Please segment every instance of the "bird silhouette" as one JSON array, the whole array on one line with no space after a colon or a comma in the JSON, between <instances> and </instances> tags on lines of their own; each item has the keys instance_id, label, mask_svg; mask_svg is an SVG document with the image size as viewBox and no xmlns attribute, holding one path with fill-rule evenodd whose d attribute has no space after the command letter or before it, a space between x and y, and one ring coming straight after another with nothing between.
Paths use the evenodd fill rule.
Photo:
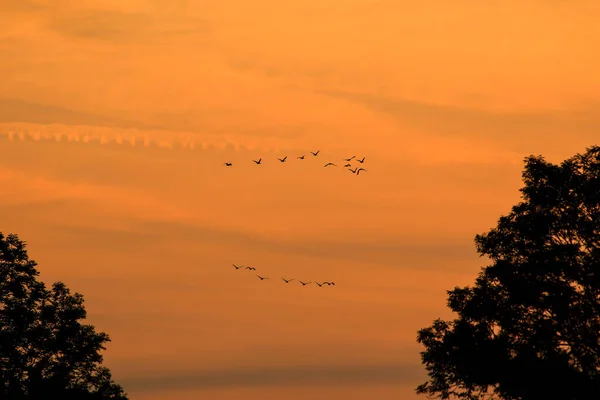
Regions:
<instances>
[{"instance_id":1,"label":"bird silhouette","mask_svg":"<svg viewBox=\"0 0 600 400\"><path fill-rule=\"evenodd\" d=\"M351 167L351 164L347 163L349 164L345 164L344 167Z\"/></svg>"},{"instance_id":2,"label":"bird silhouette","mask_svg":"<svg viewBox=\"0 0 600 400\"><path fill-rule=\"evenodd\" d=\"M335 285L335 283L333 282L326 281L322 283L324 284L331 285Z\"/></svg>"},{"instance_id":3,"label":"bird silhouette","mask_svg":"<svg viewBox=\"0 0 600 400\"><path fill-rule=\"evenodd\" d=\"M330 165L336 166L337 165L331 162L328 163L324 165L326 166L323 167L326 167Z\"/></svg>"},{"instance_id":4,"label":"bird silhouette","mask_svg":"<svg viewBox=\"0 0 600 400\"><path fill-rule=\"evenodd\" d=\"M232 163L228 162L224 163L224 165L228 167L232 166Z\"/></svg>"},{"instance_id":5,"label":"bird silhouette","mask_svg":"<svg viewBox=\"0 0 600 400\"><path fill-rule=\"evenodd\" d=\"M259 160L253 160L253 163L254 161L257 165L261 164L262 158L257 159Z\"/></svg>"},{"instance_id":6,"label":"bird silhouette","mask_svg":"<svg viewBox=\"0 0 600 400\"><path fill-rule=\"evenodd\" d=\"M284 278L281 279L286 283L288 283L294 280L295 279L289 279L287 280Z\"/></svg>"},{"instance_id":7,"label":"bird silhouette","mask_svg":"<svg viewBox=\"0 0 600 400\"><path fill-rule=\"evenodd\" d=\"M320 287L322 287L324 283L314 282Z\"/></svg>"},{"instance_id":8,"label":"bird silhouette","mask_svg":"<svg viewBox=\"0 0 600 400\"><path fill-rule=\"evenodd\" d=\"M261 281L266 279L270 279L271 278L265 277L263 277L259 275L256 276L261 280Z\"/></svg>"},{"instance_id":9,"label":"bird silhouette","mask_svg":"<svg viewBox=\"0 0 600 400\"><path fill-rule=\"evenodd\" d=\"M281 159L282 158L278 158L279 161L281 162L285 162L287 158L287 156L285 156L285 157Z\"/></svg>"},{"instance_id":10,"label":"bird silhouette","mask_svg":"<svg viewBox=\"0 0 600 400\"><path fill-rule=\"evenodd\" d=\"M296 157L299 159L303 160L305 157L303 154L302 156Z\"/></svg>"},{"instance_id":11,"label":"bird silhouette","mask_svg":"<svg viewBox=\"0 0 600 400\"><path fill-rule=\"evenodd\" d=\"M311 152L311 153L313 156L317 156L319 154L320 150L319 150L315 152Z\"/></svg>"},{"instance_id":12,"label":"bird silhouette","mask_svg":"<svg viewBox=\"0 0 600 400\"><path fill-rule=\"evenodd\" d=\"M305 286L311 283L312 282L307 282L299 281L299 283L300 283L304 286Z\"/></svg>"},{"instance_id":13,"label":"bird silhouette","mask_svg":"<svg viewBox=\"0 0 600 400\"><path fill-rule=\"evenodd\" d=\"M359 159L355 160L358 161L360 163L364 163L365 159L365 157L361 158L363 159Z\"/></svg>"},{"instance_id":14,"label":"bird silhouette","mask_svg":"<svg viewBox=\"0 0 600 400\"><path fill-rule=\"evenodd\" d=\"M358 176L360 172L360 171L364 171L366 172L367 170L363 168L361 168L357 170L356 173Z\"/></svg>"},{"instance_id":15,"label":"bird silhouette","mask_svg":"<svg viewBox=\"0 0 600 400\"><path fill-rule=\"evenodd\" d=\"M251 267L247 266L249 267L245 267L245 269L250 270L256 270L256 268L255 267Z\"/></svg>"},{"instance_id":16,"label":"bird silhouette","mask_svg":"<svg viewBox=\"0 0 600 400\"><path fill-rule=\"evenodd\" d=\"M353 168L355 169L349 169L350 172L355 173L357 172L358 167Z\"/></svg>"},{"instance_id":17,"label":"bird silhouette","mask_svg":"<svg viewBox=\"0 0 600 400\"><path fill-rule=\"evenodd\" d=\"M350 161L356 157L357 156L353 156L351 157L343 160L349 162Z\"/></svg>"},{"instance_id":18,"label":"bird silhouette","mask_svg":"<svg viewBox=\"0 0 600 400\"><path fill-rule=\"evenodd\" d=\"M237 270L243 267L244 266L237 266L234 264L232 264L235 268Z\"/></svg>"}]
</instances>

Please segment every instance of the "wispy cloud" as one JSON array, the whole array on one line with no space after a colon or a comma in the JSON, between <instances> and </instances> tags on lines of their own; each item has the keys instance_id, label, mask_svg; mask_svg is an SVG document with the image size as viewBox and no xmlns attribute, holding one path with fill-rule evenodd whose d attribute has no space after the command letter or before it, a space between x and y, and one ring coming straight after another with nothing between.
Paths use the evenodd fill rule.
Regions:
<instances>
[{"instance_id":1,"label":"wispy cloud","mask_svg":"<svg viewBox=\"0 0 600 400\"><path fill-rule=\"evenodd\" d=\"M513 148L522 149L538 142L542 137L546 138L571 137L575 131L580 141L597 139L597 133L600 128L600 107L596 104L590 104L586 107L568 110L553 110L533 112L497 112L480 109L434 104L375 94L332 90L317 90L318 93L360 104L372 110L393 116L403 125L423 131L436 134L460 136L466 138L483 138L505 142L510 141Z\"/></svg>"},{"instance_id":2,"label":"wispy cloud","mask_svg":"<svg viewBox=\"0 0 600 400\"><path fill-rule=\"evenodd\" d=\"M74 207L82 205L80 200L71 198L49 197L51 198L33 198L25 200L19 198L15 199L4 199L2 203L3 207L0 211L0 216L8 219L12 215L21 217L33 213L33 212L43 214L47 213L68 211ZM9 215L4 214L8 210L10 210Z\"/></svg>"},{"instance_id":3,"label":"wispy cloud","mask_svg":"<svg viewBox=\"0 0 600 400\"><path fill-rule=\"evenodd\" d=\"M0 6L0 10L4 12L19 12L28 13L42 10L46 8L45 6L35 1L29 0L3 0Z\"/></svg>"},{"instance_id":4,"label":"wispy cloud","mask_svg":"<svg viewBox=\"0 0 600 400\"><path fill-rule=\"evenodd\" d=\"M0 97L0 123L13 123L17 122L40 124L92 125L102 127L110 127L152 129L156 129L161 127L146 124L141 122L92 114L52 105L25 101L18 99Z\"/></svg>"},{"instance_id":5,"label":"wispy cloud","mask_svg":"<svg viewBox=\"0 0 600 400\"><path fill-rule=\"evenodd\" d=\"M80 8L67 8L63 11L52 13L48 18L47 28L67 37L83 39L100 40L112 42L121 42L134 41L142 43L149 41L153 43L170 39L177 36L199 35L206 36L211 32L207 21L193 18L186 18L184 14L174 19L172 15L160 15L141 12L124 11L104 9Z\"/></svg>"},{"instance_id":6,"label":"wispy cloud","mask_svg":"<svg viewBox=\"0 0 600 400\"><path fill-rule=\"evenodd\" d=\"M312 65L304 63L277 63L264 58L257 54L246 54L242 55L235 55L228 57L228 65L233 69L237 71L255 73L262 75L269 78L293 78L308 77L316 83L329 83L339 75L340 69L324 63L317 63Z\"/></svg>"},{"instance_id":7,"label":"wispy cloud","mask_svg":"<svg viewBox=\"0 0 600 400\"><path fill-rule=\"evenodd\" d=\"M206 130L198 131L161 129L161 127L140 128L132 127L128 128L108 126L112 123L120 123L115 119L106 119L106 124L88 125L71 125L67 123L53 123L49 124L12 122L0 123L0 140L9 140L13 147L28 146L30 153L52 151L58 147L78 145L86 147L89 153L91 147L102 148L106 151L142 151L151 154L157 154L155 149L164 153L165 148L182 150L190 154L190 149L198 150L229 151L248 151L277 152L282 148L301 151L308 139L308 127L290 125L276 129L253 129L246 128L235 131ZM26 164L27 156L18 158L16 162ZM135 126L135 122L126 121L120 125ZM85 121L93 122L93 116ZM9 153L9 148L0 150ZM23 164L23 169L31 169ZM102 157L110 156L105 152ZM187 153L187 158L194 157Z\"/></svg>"},{"instance_id":8,"label":"wispy cloud","mask_svg":"<svg viewBox=\"0 0 600 400\"><path fill-rule=\"evenodd\" d=\"M257 387L264 386L277 387L310 385L311 386L360 385L358 386L387 384L396 385L411 383L423 378L424 374L420 366L407 364L381 364L379 365L351 365L341 366L337 365L303 366L285 366L266 368L247 368L229 369L218 371L202 370L156 374L146 374L142 377L133 376L120 378L120 382L131 392L202 389L212 389L240 387Z\"/></svg>"}]
</instances>

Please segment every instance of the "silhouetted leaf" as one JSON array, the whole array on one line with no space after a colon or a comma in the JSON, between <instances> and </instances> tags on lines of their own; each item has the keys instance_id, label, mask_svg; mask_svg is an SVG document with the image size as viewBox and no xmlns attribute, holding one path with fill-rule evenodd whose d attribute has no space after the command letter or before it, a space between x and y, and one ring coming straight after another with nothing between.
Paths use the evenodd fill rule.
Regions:
<instances>
[{"instance_id":1,"label":"silhouetted leaf","mask_svg":"<svg viewBox=\"0 0 600 400\"><path fill-rule=\"evenodd\" d=\"M92 325L84 325L80 321L86 318L83 297L77 293L73 294L62 282L54 283L49 290L37 278L36 263L28 258L26 244L13 234L5 236L0 232L0 399L21 400L127 400L121 387L113 382L109 370L101 366L102 360L101 350L110 339L105 333L97 333Z\"/></svg>"},{"instance_id":2,"label":"silhouetted leaf","mask_svg":"<svg viewBox=\"0 0 600 400\"><path fill-rule=\"evenodd\" d=\"M487 393L502 399L600 399L600 147L594 146L558 165L547 163L542 156L527 156L523 176L522 201L513 207L509 215L500 217L496 227L475 238L477 252L491 259L491 265L483 268L472 287L456 288L448 292L448 307L458 315L454 321L435 320L433 325L418 332L417 341L426 347L421 356L430 379L417 387L416 392L444 399L452 398L479 399Z\"/></svg>"}]
</instances>

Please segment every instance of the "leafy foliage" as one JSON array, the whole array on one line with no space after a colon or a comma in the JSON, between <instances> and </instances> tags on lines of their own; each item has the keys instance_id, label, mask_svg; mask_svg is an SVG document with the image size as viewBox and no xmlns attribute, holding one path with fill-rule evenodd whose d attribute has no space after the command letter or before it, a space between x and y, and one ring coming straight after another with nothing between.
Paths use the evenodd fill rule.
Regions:
<instances>
[{"instance_id":1,"label":"leafy foliage","mask_svg":"<svg viewBox=\"0 0 600 400\"><path fill-rule=\"evenodd\" d=\"M110 340L107 334L95 332L94 326L79 323L87 317L82 295L70 293L69 289L61 282L54 283L51 289L47 289L43 283L37 280L39 273L36 269L36 263L28 258L26 244L13 234L5 236L0 232L0 398L15 400L45 399L52 400L88 399L92 400L127 400L124 390L112 381L110 371L101 365L103 357L99 353Z\"/></svg>"},{"instance_id":2,"label":"leafy foliage","mask_svg":"<svg viewBox=\"0 0 600 400\"><path fill-rule=\"evenodd\" d=\"M547 399L600 399L600 147L594 146L558 165L547 162L542 156L527 156L523 174L522 201L513 208L509 215L500 218L496 228L475 238L478 254L491 258L492 264L482 269L473 285L448 291L448 307L459 316L452 321L435 320L432 326L418 331L417 341L426 347L421 356L430 380L417 387L417 393L444 399L454 398L475 399L490 397L514 400Z\"/></svg>"}]
</instances>

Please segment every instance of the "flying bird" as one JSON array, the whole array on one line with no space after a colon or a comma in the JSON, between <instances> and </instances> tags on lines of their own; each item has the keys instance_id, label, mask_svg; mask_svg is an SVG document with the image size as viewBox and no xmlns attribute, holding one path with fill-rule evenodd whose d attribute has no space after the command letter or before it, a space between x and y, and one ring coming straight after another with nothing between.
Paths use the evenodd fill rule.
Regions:
<instances>
[{"instance_id":1,"label":"flying bird","mask_svg":"<svg viewBox=\"0 0 600 400\"><path fill-rule=\"evenodd\" d=\"M320 150L319 150L315 152L311 152L311 153L313 156L317 156L319 154Z\"/></svg>"},{"instance_id":2,"label":"flying bird","mask_svg":"<svg viewBox=\"0 0 600 400\"><path fill-rule=\"evenodd\" d=\"M322 287L324 283L314 282L320 287Z\"/></svg>"},{"instance_id":3,"label":"flying bird","mask_svg":"<svg viewBox=\"0 0 600 400\"><path fill-rule=\"evenodd\" d=\"M330 165L336 166L334 163L330 162L324 165L326 166L323 167L326 167Z\"/></svg>"},{"instance_id":4,"label":"flying bird","mask_svg":"<svg viewBox=\"0 0 600 400\"><path fill-rule=\"evenodd\" d=\"M235 268L237 270L243 267L244 266L237 266L234 264L232 264Z\"/></svg>"},{"instance_id":5,"label":"flying bird","mask_svg":"<svg viewBox=\"0 0 600 400\"><path fill-rule=\"evenodd\" d=\"M245 267L245 269L250 270L256 270L256 268L255 267L251 267L247 266L249 267Z\"/></svg>"},{"instance_id":6,"label":"flying bird","mask_svg":"<svg viewBox=\"0 0 600 400\"><path fill-rule=\"evenodd\" d=\"M228 162L225 162L224 165L228 167L232 166L232 163Z\"/></svg>"},{"instance_id":7,"label":"flying bird","mask_svg":"<svg viewBox=\"0 0 600 400\"><path fill-rule=\"evenodd\" d=\"M360 172L360 171L364 171L366 172L367 170L363 168L361 168L357 170L356 173L358 176Z\"/></svg>"},{"instance_id":8,"label":"flying bird","mask_svg":"<svg viewBox=\"0 0 600 400\"><path fill-rule=\"evenodd\" d=\"M302 156L296 157L299 159L303 160L305 157L303 154Z\"/></svg>"},{"instance_id":9,"label":"flying bird","mask_svg":"<svg viewBox=\"0 0 600 400\"><path fill-rule=\"evenodd\" d=\"M355 169L349 169L349 171L353 173L357 173L357 171L358 167L353 168Z\"/></svg>"},{"instance_id":10,"label":"flying bird","mask_svg":"<svg viewBox=\"0 0 600 400\"><path fill-rule=\"evenodd\" d=\"M262 277L259 275L256 276L261 280L261 281L267 279L271 279L267 277Z\"/></svg>"},{"instance_id":11,"label":"flying bird","mask_svg":"<svg viewBox=\"0 0 600 400\"><path fill-rule=\"evenodd\" d=\"M334 282L330 282L326 281L322 283L324 284L331 285L335 285L335 283Z\"/></svg>"},{"instance_id":12,"label":"flying bird","mask_svg":"<svg viewBox=\"0 0 600 400\"><path fill-rule=\"evenodd\" d=\"M257 159L259 160L253 160L253 163L254 161L257 165L261 164L262 158Z\"/></svg>"},{"instance_id":13,"label":"flying bird","mask_svg":"<svg viewBox=\"0 0 600 400\"><path fill-rule=\"evenodd\" d=\"M293 279L289 279L287 280L284 278L281 279L286 283L290 283L288 282L295 280Z\"/></svg>"},{"instance_id":14,"label":"flying bird","mask_svg":"<svg viewBox=\"0 0 600 400\"><path fill-rule=\"evenodd\" d=\"M353 156L350 158L345 159L343 160L348 162L355 158L357 156Z\"/></svg>"},{"instance_id":15,"label":"flying bird","mask_svg":"<svg viewBox=\"0 0 600 400\"><path fill-rule=\"evenodd\" d=\"M351 167L351 164L345 164L344 167Z\"/></svg>"},{"instance_id":16,"label":"flying bird","mask_svg":"<svg viewBox=\"0 0 600 400\"><path fill-rule=\"evenodd\" d=\"M282 158L278 158L279 161L281 162L285 162L287 158L287 156L285 156L285 157L281 159Z\"/></svg>"},{"instance_id":17,"label":"flying bird","mask_svg":"<svg viewBox=\"0 0 600 400\"><path fill-rule=\"evenodd\" d=\"M360 163L364 163L365 159L365 157L361 158L363 159L358 159L356 160Z\"/></svg>"},{"instance_id":18,"label":"flying bird","mask_svg":"<svg viewBox=\"0 0 600 400\"><path fill-rule=\"evenodd\" d=\"M299 284L300 282L303 286L307 286L306 285L311 283L312 282L307 282L299 281Z\"/></svg>"}]
</instances>

